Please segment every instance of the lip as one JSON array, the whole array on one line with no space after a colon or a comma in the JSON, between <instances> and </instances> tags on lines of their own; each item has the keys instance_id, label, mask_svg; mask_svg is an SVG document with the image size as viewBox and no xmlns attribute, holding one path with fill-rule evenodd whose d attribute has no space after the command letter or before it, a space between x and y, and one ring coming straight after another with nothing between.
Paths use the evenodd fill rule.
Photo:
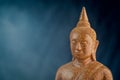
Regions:
<instances>
[{"instance_id":1,"label":"lip","mask_svg":"<svg viewBox=\"0 0 120 80\"><path fill-rule=\"evenodd\" d=\"M81 51L75 50L75 53L77 53Z\"/></svg>"},{"instance_id":2,"label":"lip","mask_svg":"<svg viewBox=\"0 0 120 80\"><path fill-rule=\"evenodd\" d=\"M76 50L73 52L77 53L81 53L83 51Z\"/></svg>"}]
</instances>

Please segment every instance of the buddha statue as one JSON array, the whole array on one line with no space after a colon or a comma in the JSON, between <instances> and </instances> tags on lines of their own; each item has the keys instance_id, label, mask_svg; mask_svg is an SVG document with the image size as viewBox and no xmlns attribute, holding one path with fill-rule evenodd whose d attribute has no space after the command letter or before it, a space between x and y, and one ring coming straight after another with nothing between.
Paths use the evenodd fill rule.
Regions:
<instances>
[{"instance_id":1,"label":"buddha statue","mask_svg":"<svg viewBox=\"0 0 120 80\"><path fill-rule=\"evenodd\" d=\"M70 36L70 44L72 55L73 56L72 61L64 65L59 68L56 74L56 76L55 80L113 80L111 72L108 68L101 63L96 60L96 52L99 42L96 38L96 32L92 29L88 20L87 14L84 6L82 9L82 10L80 18L75 28L71 31Z\"/></svg>"}]
</instances>

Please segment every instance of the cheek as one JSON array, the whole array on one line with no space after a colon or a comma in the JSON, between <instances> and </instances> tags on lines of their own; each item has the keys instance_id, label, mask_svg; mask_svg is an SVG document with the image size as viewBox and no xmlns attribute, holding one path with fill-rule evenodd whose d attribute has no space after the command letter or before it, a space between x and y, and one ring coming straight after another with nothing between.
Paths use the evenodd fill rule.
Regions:
<instances>
[{"instance_id":1,"label":"cheek","mask_svg":"<svg viewBox=\"0 0 120 80\"><path fill-rule=\"evenodd\" d=\"M92 47L93 46L89 45L85 47L84 50L86 54L87 54L91 53L92 49Z\"/></svg>"},{"instance_id":2,"label":"cheek","mask_svg":"<svg viewBox=\"0 0 120 80\"><path fill-rule=\"evenodd\" d=\"M93 48L92 44L89 48L89 53L92 53Z\"/></svg>"},{"instance_id":3,"label":"cheek","mask_svg":"<svg viewBox=\"0 0 120 80\"><path fill-rule=\"evenodd\" d=\"M74 46L73 44L70 44L71 50L73 51L75 47Z\"/></svg>"},{"instance_id":4,"label":"cheek","mask_svg":"<svg viewBox=\"0 0 120 80\"><path fill-rule=\"evenodd\" d=\"M76 43L75 45L75 43L70 43L71 48L75 48Z\"/></svg>"}]
</instances>

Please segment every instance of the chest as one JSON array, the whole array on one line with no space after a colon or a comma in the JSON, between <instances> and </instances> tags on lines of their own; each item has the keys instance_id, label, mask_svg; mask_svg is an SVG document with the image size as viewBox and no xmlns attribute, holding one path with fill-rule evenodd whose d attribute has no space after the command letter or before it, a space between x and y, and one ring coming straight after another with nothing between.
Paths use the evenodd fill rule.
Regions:
<instances>
[{"instance_id":1,"label":"chest","mask_svg":"<svg viewBox=\"0 0 120 80\"><path fill-rule=\"evenodd\" d=\"M62 79L60 80L89 80L92 75L96 70L96 69L98 69L93 66L91 67L90 65L89 67L75 68L74 67L68 68L63 70L62 73L61 77Z\"/></svg>"},{"instance_id":2,"label":"chest","mask_svg":"<svg viewBox=\"0 0 120 80\"><path fill-rule=\"evenodd\" d=\"M81 70L78 68L77 68L71 67L73 68L68 68L63 70L61 75L62 79L63 80L75 80L75 79L78 74L78 72L79 74Z\"/></svg>"}]
</instances>

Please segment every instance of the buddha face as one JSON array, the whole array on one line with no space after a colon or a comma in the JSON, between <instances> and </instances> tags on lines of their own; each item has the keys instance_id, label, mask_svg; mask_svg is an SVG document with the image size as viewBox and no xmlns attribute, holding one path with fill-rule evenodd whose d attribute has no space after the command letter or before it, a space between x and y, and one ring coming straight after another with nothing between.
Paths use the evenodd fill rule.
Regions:
<instances>
[{"instance_id":1,"label":"buddha face","mask_svg":"<svg viewBox=\"0 0 120 80\"><path fill-rule=\"evenodd\" d=\"M70 42L72 54L74 57L75 58L83 59L87 59L87 58L91 57L94 46L94 41L93 40L88 34L84 33L80 34L79 32L72 32L70 36Z\"/></svg>"}]
</instances>

